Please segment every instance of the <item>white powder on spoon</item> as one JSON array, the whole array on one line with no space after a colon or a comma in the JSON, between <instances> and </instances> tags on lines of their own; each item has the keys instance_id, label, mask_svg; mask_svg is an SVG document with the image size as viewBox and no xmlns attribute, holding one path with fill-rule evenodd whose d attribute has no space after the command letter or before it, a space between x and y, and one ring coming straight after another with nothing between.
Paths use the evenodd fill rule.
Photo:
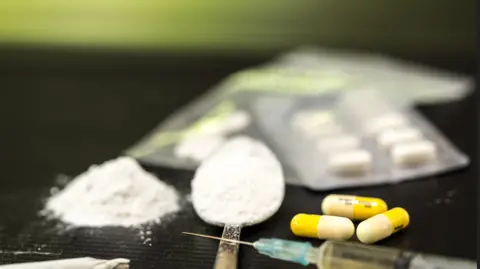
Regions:
<instances>
[{"instance_id":1,"label":"white powder on spoon","mask_svg":"<svg viewBox=\"0 0 480 269\"><path fill-rule=\"evenodd\" d=\"M77 226L135 226L150 222L159 222L162 216L180 211L179 198L175 189L161 181L151 174L147 172L133 159L129 157L121 157L98 165L93 165L85 172L76 177L63 189L48 199L43 213L51 215L70 225Z\"/></svg>"},{"instance_id":2,"label":"white powder on spoon","mask_svg":"<svg viewBox=\"0 0 480 269\"><path fill-rule=\"evenodd\" d=\"M262 143L248 137L240 136L230 139L227 143L199 166L192 181L192 202L195 210L200 217L208 223L216 225L251 225L262 221L273 215L278 209L283 201L285 185L281 165L273 153Z\"/></svg>"}]
</instances>

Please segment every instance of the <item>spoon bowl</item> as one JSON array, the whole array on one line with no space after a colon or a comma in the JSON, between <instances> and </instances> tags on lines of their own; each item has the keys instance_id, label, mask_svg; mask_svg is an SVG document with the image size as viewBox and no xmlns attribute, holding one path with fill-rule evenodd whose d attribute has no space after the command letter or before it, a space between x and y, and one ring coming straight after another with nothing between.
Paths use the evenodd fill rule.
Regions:
<instances>
[{"instance_id":1,"label":"spoon bowl","mask_svg":"<svg viewBox=\"0 0 480 269\"><path fill-rule=\"evenodd\" d=\"M285 186L281 165L275 156L264 144L249 137L239 136L230 139L215 153L199 166L192 181L192 200L194 208L199 217L207 223L218 226L225 227L221 238L239 240L242 227L253 225L265 221L277 212L284 198ZM230 242L221 241L219 247L214 269L236 268L237 260L238 245Z\"/></svg>"}]
</instances>

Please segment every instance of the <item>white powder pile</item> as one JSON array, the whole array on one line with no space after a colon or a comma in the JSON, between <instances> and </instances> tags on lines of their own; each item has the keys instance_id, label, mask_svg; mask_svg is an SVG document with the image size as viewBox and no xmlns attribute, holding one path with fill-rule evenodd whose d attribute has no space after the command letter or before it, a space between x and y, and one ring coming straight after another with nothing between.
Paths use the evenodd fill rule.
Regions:
<instances>
[{"instance_id":1,"label":"white powder pile","mask_svg":"<svg viewBox=\"0 0 480 269\"><path fill-rule=\"evenodd\" d=\"M176 190L158 179L153 175L147 172L133 159L129 157L121 157L98 165L93 165L87 171L73 179L65 188L51 197L47 202L44 212L54 216L66 223L76 226L133 226L151 222L157 222L165 215L176 212L180 209L179 200Z\"/></svg>"},{"instance_id":2,"label":"white powder pile","mask_svg":"<svg viewBox=\"0 0 480 269\"><path fill-rule=\"evenodd\" d=\"M199 166L192 181L192 200L195 211L207 223L218 225L226 224L233 225L251 225L262 221L273 215L278 209L283 201L285 185L281 165L272 152L262 143L248 137L240 136L231 139L221 148Z\"/></svg>"}]
</instances>

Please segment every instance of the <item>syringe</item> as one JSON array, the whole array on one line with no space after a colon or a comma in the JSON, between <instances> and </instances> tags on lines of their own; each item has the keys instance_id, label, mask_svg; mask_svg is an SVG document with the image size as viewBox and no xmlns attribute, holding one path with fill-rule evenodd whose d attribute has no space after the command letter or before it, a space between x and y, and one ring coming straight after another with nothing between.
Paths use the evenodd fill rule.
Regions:
<instances>
[{"instance_id":1,"label":"syringe","mask_svg":"<svg viewBox=\"0 0 480 269\"><path fill-rule=\"evenodd\" d=\"M275 259L285 260L305 265L312 263L317 265L318 269L342 269L346 268L351 269L473 269L477 268L475 261L462 259L415 253L387 247L381 247L348 242L330 241L325 241L320 247L316 248L307 242L300 242L271 238L262 238L254 242L249 242L232 240L206 235L183 232L186 234L253 246L260 253Z\"/></svg>"}]
</instances>

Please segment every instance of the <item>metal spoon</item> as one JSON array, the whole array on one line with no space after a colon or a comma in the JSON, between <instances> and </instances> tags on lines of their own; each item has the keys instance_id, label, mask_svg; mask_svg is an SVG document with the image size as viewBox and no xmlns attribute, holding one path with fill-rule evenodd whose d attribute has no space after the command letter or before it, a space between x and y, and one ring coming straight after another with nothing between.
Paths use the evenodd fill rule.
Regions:
<instances>
[{"instance_id":1,"label":"metal spoon","mask_svg":"<svg viewBox=\"0 0 480 269\"><path fill-rule=\"evenodd\" d=\"M248 137L235 137L231 139L211 157L201 164L197 170L192 185L192 200L195 210L202 220L213 225L224 227L222 238L239 241L242 227L253 225L264 221L276 213L283 200L285 187L283 174L281 165L274 155L265 145L260 142ZM228 207L233 202L227 198L223 201L217 201L228 208L228 212L239 216L245 216L245 218L233 224L227 219L222 219L223 216L213 216L206 211L214 209L208 208L204 208L197 204L195 197L199 197L203 195L211 195L209 187L212 183L209 176L216 171L217 168L225 180L214 184L228 184L228 178L238 178L240 171L250 171L244 174L249 177L244 180L249 180L249 186L265 179L254 171L264 171L268 170L275 177L270 178L275 184L268 185L268 188L276 188L281 195L273 197L269 200L263 199L267 204L265 206L259 205L255 209L256 214L240 214L245 208L238 208L234 206ZM220 242L214 267L216 269L235 269L237 265L238 244L222 240ZM235 193L235 198L244 201L251 201L256 199L257 195L264 195L264 192L258 191L251 191L244 193ZM227 159L231 169L222 169L214 163L225 164ZM259 190L265 186L260 184Z\"/></svg>"}]
</instances>

